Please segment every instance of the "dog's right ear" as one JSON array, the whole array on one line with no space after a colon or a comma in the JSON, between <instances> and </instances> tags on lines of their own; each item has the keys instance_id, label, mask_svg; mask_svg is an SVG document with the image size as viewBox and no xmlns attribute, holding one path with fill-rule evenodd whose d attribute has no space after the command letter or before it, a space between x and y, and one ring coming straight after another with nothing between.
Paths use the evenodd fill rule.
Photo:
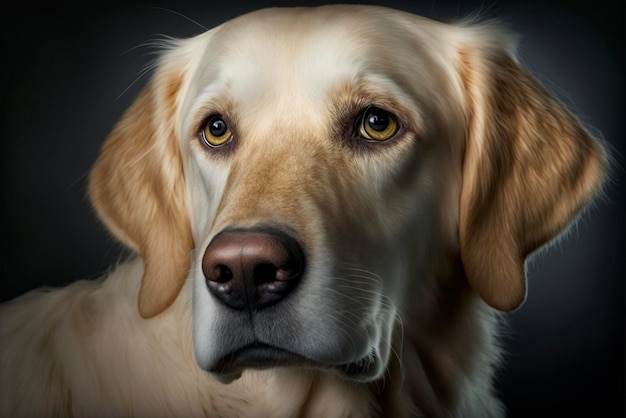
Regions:
<instances>
[{"instance_id":1,"label":"dog's right ear","mask_svg":"<svg viewBox=\"0 0 626 418\"><path fill-rule=\"evenodd\" d=\"M106 141L90 175L89 184L90 197L98 214L115 236L142 256L145 266L138 304L140 314L145 318L157 315L172 304L183 285L189 270L189 255L193 247L186 197L182 160L174 129L175 111L183 75L157 73L126 112Z\"/></svg>"}]
</instances>

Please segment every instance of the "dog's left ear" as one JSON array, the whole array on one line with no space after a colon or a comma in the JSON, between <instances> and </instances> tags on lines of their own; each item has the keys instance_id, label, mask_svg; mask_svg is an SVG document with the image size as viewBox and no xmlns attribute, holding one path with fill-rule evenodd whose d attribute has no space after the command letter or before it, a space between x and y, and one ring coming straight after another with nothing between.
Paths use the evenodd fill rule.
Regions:
<instances>
[{"instance_id":1,"label":"dog's left ear","mask_svg":"<svg viewBox=\"0 0 626 418\"><path fill-rule=\"evenodd\" d=\"M174 130L174 114L182 76L157 72L116 126L105 142L91 173L89 187L91 200L100 217L117 238L141 255L145 264L138 304L140 314L145 318L154 317L172 304L181 289L189 271L189 255L193 247L181 155Z\"/></svg>"},{"instance_id":2,"label":"dog's left ear","mask_svg":"<svg viewBox=\"0 0 626 418\"><path fill-rule=\"evenodd\" d=\"M467 277L474 290L491 306L504 311L514 310L524 301L526 293L524 262L527 256L562 232L596 193L605 174L606 158L601 145L589 136L576 119L558 102L502 48L492 46L465 48L459 52L460 77L465 89L468 113L460 211L460 251Z\"/></svg>"}]
</instances>

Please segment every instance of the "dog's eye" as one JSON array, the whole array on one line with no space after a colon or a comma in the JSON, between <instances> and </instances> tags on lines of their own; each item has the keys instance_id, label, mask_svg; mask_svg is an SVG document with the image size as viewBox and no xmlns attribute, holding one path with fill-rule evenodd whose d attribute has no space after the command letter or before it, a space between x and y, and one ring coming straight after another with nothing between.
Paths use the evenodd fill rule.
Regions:
<instances>
[{"instance_id":1,"label":"dog's eye","mask_svg":"<svg viewBox=\"0 0 626 418\"><path fill-rule=\"evenodd\" d=\"M393 137L399 131L399 124L396 118L391 113L376 107L369 107L357 120L357 130L358 136L366 140L381 141L385 141Z\"/></svg>"},{"instance_id":2,"label":"dog's eye","mask_svg":"<svg viewBox=\"0 0 626 418\"><path fill-rule=\"evenodd\" d=\"M202 138L206 144L212 147L217 147L227 144L232 138L232 133L225 121L219 116L211 116L204 124L201 132Z\"/></svg>"}]
</instances>

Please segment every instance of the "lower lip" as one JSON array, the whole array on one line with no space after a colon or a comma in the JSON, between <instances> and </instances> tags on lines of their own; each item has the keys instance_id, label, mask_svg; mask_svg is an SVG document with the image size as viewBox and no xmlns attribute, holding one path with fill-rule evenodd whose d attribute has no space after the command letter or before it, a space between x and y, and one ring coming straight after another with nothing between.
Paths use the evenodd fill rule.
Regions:
<instances>
[{"instance_id":1,"label":"lower lip","mask_svg":"<svg viewBox=\"0 0 626 418\"><path fill-rule=\"evenodd\" d=\"M269 345L261 344L255 344L235 351L227 355L223 358L209 371L220 381L224 383L229 383L239 378L245 369L254 369L261 370L276 367L302 366L317 369L326 369L333 368L348 378L357 379L370 375L370 370L374 366L376 357L373 353L358 361L344 365L335 366L325 365L308 360L296 354Z\"/></svg>"},{"instance_id":2,"label":"lower lip","mask_svg":"<svg viewBox=\"0 0 626 418\"><path fill-rule=\"evenodd\" d=\"M354 362L342 367L341 370L349 377L353 377L355 378L361 376L369 375L372 367L374 366L376 357L373 353L367 356L356 362Z\"/></svg>"}]
</instances>

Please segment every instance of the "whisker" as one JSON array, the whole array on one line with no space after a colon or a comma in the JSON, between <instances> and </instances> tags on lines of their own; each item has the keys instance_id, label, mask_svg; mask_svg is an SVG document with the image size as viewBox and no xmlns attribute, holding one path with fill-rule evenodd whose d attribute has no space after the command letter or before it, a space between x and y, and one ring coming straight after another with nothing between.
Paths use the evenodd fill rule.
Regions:
<instances>
[{"instance_id":1,"label":"whisker","mask_svg":"<svg viewBox=\"0 0 626 418\"><path fill-rule=\"evenodd\" d=\"M403 366L404 362L403 361L404 332L404 325L402 317L400 313L396 310L394 321L395 324L397 324L400 335L399 352L398 354L392 343L391 350L394 354L398 360L399 364L400 374L401 378L400 383L401 388L405 381L405 370Z\"/></svg>"},{"instance_id":2,"label":"whisker","mask_svg":"<svg viewBox=\"0 0 626 418\"><path fill-rule=\"evenodd\" d=\"M373 290L368 289L364 289L360 287L347 285L343 284L339 284L336 286L346 289L352 289L357 290L360 292L368 294L363 296L363 294L358 296L354 295L346 295L352 297L358 297L363 300L377 301L387 307L391 307L394 305L392 299L388 296L380 292ZM368 297L367 295L372 295Z\"/></svg>"},{"instance_id":3,"label":"whisker","mask_svg":"<svg viewBox=\"0 0 626 418\"><path fill-rule=\"evenodd\" d=\"M356 285L361 284L369 284L371 283L380 284L380 281L376 280L372 277L359 275L349 275L344 277L340 277L341 283L338 284L338 286L343 288L359 290L359 291L374 295L380 298L382 303L383 303L387 306L394 306L393 299L381 292L372 289L368 289L356 286ZM364 281L358 280L353 280L354 278L363 279L373 279Z\"/></svg>"},{"instance_id":4,"label":"whisker","mask_svg":"<svg viewBox=\"0 0 626 418\"><path fill-rule=\"evenodd\" d=\"M133 81L116 97L116 101L120 99L128 90L143 78L143 77L154 69L156 65L156 62L150 62L141 69L138 74L134 81Z\"/></svg>"},{"instance_id":5,"label":"whisker","mask_svg":"<svg viewBox=\"0 0 626 418\"><path fill-rule=\"evenodd\" d=\"M158 64L158 59L163 52L176 46L178 39L164 34L155 34L153 38L143 42L123 52L122 56L138 49L144 49L148 51L143 55L144 57L148 56L152 57L149 61L144 64L137 73L135 79L117 96L115 100L119 100L122 96L145 76L153 70Z\"/></svg>"},{"instance_id":6,"label":"whisker","mask_svg":"<svg viewBox=\"0 0 626 418\"><path fill-rule=\"evenodd\" d=\"M159 52L175 46L179 39L165 34L153 34L154 38L149 39L143 42L124 51L121 55L125 55L138 49L148 48L156 50L156 52Z\"/></svg>"},{"instance_id":7,"label":"whisker","mask_svg":"<svg viewBox=\"0 0 626 418\"><path fill-rule=\"evenodd\" d=\"M194 24L205 31L209 29L203 25L195 20L181 13L171 9L163 7L157 6L155 6L154 9L163 11L168 12L183 18L184 19Z\"/></svg>"}]
</instances>

